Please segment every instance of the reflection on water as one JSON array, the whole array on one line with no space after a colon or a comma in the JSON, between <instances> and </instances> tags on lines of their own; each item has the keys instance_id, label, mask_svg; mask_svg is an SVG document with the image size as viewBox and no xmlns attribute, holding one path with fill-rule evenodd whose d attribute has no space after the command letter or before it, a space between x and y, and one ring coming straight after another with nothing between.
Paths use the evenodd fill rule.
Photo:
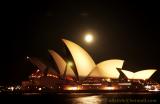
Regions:
<instances>
[{"instance_id":1,"label":"reflection on water","mask_svg":"<svg viewBox=\"0 0 160 104\"><path fill-rule=\"evenodd\" d=\"M103 93L97 94L83 93L69 94L67 95L66 93L65 102L67 104L106 104L110 103L108 104L113 104L118 103L116 104L123 103L137 103L135 104L142 103L146 103L150 104L148 103L154 104L158 102L158 98L159 94L145 93L138 93L127 92L123 93Z\"/></svg>"},{"instance_id":2,"label":"reflection on water","mask_svg":"<svg viewBox=\"0 0 160 104\"><path fill-rule=\"evenodd\" d=\"M101 96L88 96L84 97L80 97L72 99L71 102L73 104L101 104L102 101Z\"/></svg>"}]
</instances>

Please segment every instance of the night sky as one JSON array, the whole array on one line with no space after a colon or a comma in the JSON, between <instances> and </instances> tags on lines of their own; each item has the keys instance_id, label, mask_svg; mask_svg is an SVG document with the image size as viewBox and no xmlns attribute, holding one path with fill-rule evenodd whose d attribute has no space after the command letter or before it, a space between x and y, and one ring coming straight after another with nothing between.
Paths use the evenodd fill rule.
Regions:
<instances>
[{"instance_id":1,"label":"night sky","mask_svg":"<svg viewBox=\"0 0 160 104\"><path fill-rule=\"evenodd\" d=\"M137 71L149 68L154 68L160 70L160 42L158 35L160 35L160 17L159 15L160 11L160 7L158 1L156 2L147 1L139 2L131 1L133 2L121 2L123 1L115 2L107 2L107 0L104 2L99 0L95 1L89 1L82 2L66 0L59 2L15 2L9 2L4 4L4 7L1 13L2 14L1 25L2 29L1 34L1 64L0 81L2 82L17 81L26 80L31 73L34 69L30 63L25 60L26 56L31 56L40 58L41 60L48 61L49 58L48 49L53 49L62 55L64 55L63 49L63 44L60 38L65 38L74 42L81 46L92 56L96 63L106 60L111 59L121 59L125 60L124 69L133 71ZM92 44L86 44L83 39L86 32L90 32L94 34L95 40Z\"/></svg>"}]
</instances>

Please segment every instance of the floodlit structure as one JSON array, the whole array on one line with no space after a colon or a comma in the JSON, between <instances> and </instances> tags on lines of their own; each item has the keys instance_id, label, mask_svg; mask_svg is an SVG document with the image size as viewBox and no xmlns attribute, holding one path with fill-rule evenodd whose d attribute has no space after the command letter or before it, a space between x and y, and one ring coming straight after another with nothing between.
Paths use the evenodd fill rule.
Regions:
<instances>
[{"instance_id":1,"label":"floodlit structure","mask_svg":"<svg viewBox=\"0 0 160 104\"><path fill-rule=\"evenodd\" d=\"M135 72L136 73L129 71L125 70L121 70L127 77L129 79L140 79L145 80L150 78L156 71L156 69L145 69L147 70L143 70Z\"/></svg>"},{"instance_id":2,"label":"floodlit structure","mask_svg":"<svg viewBox=\"0 0 160 104\"><path fill-rule=\"evenodd\" d=\"M118 79L120 74L119 73L117 69L118 68L122 68L123 66L124 60L114 59L110 59L112 60L108 60L101 62L98 64L97 65L94 70L90 73L89 77L100 77L109 78Z\"/></svg>"},{"instance_id":3,"label":"floodlit structure","mask_svg":"<svg viewBox=\"0 0 160 104\"><path fill-rule=\"evenodd\" d=\"M73 42L65 39L62 39L62 40L66 46L68 50L69 51L72 58L73 59L72 62L68 62L62 58L59 54L52 50L49 50L49 52L56 63L60 72L60 76L61 76L67 75L65 76L79 77L77 78L81 81L85 79L87 77L107 78L118 79L120 75L119 71L118 72L117 68L122 69L124 61L125 60L116 59L112 59L101 62L96 65L94 61L90 55L81 47ZM135 73L134 73L130 71L124 70L120 70L121 71L126 75L128 79L149 79L153 74L156 70L155 69L151 69L149 70L145 70L139 71ZM72 69L73 64L76 68L77 69ZM77 71L74 71L75 70ZM75 73L76 72L78 73Z\"/></svg>"},{"instance_id":4,"label":"floodlit structure","mask_svg":"<svg viewBox=\"0 0 160 104\"><path fill-rule=\"evenodd\" d=\"M112 59L104 61L101 62L96 65L94 61L90 55L81 47L75 43L71 41L64 39L62 39L66 47L67 51L71 52L70 53L69 55L70 59L68 60L63 58L56 52L52 50L49 50L50 55L51 55L55 62L59 70L59 76L62 78L69 76L76 79L77 80L82 81L86 79L88 77L101 78L105 78L118 79L120 76L120 72L116 69L122 69L124 61L125 60L116 59ZM147 69L149 70L144 70L136 72L135 73L130 71L125 70L121 70L128 79L141 79L145 80L150 78L156 71L156 69ZM29 59L31 63L35 65L42 71L47 70L45 69L54 70L50 67L49 67L42 62L36 58L32 58L28 57L26 58ZM66 59L68 57L67 55ZM54 73L56 73L55 70Z\"/></svg>"},{"instance_id":5,"label":"floodlit structure","mask_svg":"<svg viewBox=\"0 0 160 104\"><path fill-rule=\"evenodd\" d=\"M27 59L34 65L39 69L42 71L46 71L44 70L48 68L47 67L43 62L38 59L33 57L31 58L27 56Z\"/></svg>"},{"instance_id":6,"label":"floodlit structure","mask_svg":"<svg viewBox=\"0 0 160 104\"><path fill-rule=\"evenodd\" d=\"M50 73L56 74L57 76L57 73L52 67L48 66L43 62L37 58L33 57L31 58L27 56L27 60L29 60L32 64L38 68L38 70L39 70L45 73L46 71Z\"/></svg>"},{"instance_id":7,"label":"floodlit structure","mask_svg":"<svg viewBox=\"0 0 160 104\"><path fill-rule=\"evenodd\" d=\"M153 86L154 91L158 89L160 85L155 85L151 83L148 79L150 79L153 74L158 70L154 69L150 69L133 72L127 70L123 70L123 68L124 60L118 59L112 59L103 61L97 64L94 61L90 55L81 47L75 43L71 41L64 39L61 40L64 42L66 55L65 57L60 56L58 53L53 50L49 50L49 53L55 62L59 71L59 72L54 71L50 66L48 66L36 58L32 58L28 57L26 58L39 69L36 72L32 73L31 81L23 84L24 88L29 88L25 86L33 86L34 83L36 87L37 86L45 86L50 89L54 89L55 91L62 90L75 90L73 91L80 90L90 90L88 89L95 90L95 89L102 90L123 90L130 89L133 91L138 89L142 91L145 90L145 85L147 89L151 91ZM149 89L147 88L150 87Z\"/></svg>"},{"instance_id":8,"label":"floodlit structure","mask_svg":"<svg viewBox=\"0 0 160 104\"><path fill-rule=\"evenodd\" d=\"M66 63L66 61L56 52L52 50L49 50L49 52L54 60L55 60L56 63L60 72L60 76L63 77L65 73L65 76L68 76L75 77L75 75L71 67L70 63Z\"/></svg>"},{"instance_id":9,"label":"floodlit structure","mask_svg":"<svg viewBox=\"0 0 160 104\"><path fill-rule=\"evenodd\" d=\"M64 39L62 39L65 44L69 50L71 54L73 59L78 72L78 76L80 76L80 80L81 80L85 77L88 76L89 73L94 69L96 65L95 63L89 54L82 48L78 45L68 40Z\"/></svg>"}]
</instances>

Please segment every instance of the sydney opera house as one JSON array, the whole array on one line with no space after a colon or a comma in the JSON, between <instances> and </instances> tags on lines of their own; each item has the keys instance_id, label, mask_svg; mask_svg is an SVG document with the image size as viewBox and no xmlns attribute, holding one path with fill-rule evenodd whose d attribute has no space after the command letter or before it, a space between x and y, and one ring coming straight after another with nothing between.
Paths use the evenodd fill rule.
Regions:
<instances>
[{"instance_id":1,"label":"sydney opera house","mask_svg":"<svg viewBox=\"0 0 160 104\"><path fill-rule=\"evenodd\" d=\"M29 76L29 80L27 81L23 81L22 84L22 89L25 91L30 90L37 91L35 90L42 91L95 91L147 91L159 91L160 87L160 85L152 79L152 77L157 70L155 69L147 69L134 72L127 70L123 70L123 65L125 61L120 59L111 59L103 61L99 63L95 63L91 56L81 47L75 43L71 41L64 39L62 39L63 44L64 42L65 54L67 54L63 57L53 50L49 50L49 53L54 62L56 66L56 68L52 68L51 65L44 64L43 62L36 58L28 57L27 58L37 69Z\"/></svg>"}]
</instances>

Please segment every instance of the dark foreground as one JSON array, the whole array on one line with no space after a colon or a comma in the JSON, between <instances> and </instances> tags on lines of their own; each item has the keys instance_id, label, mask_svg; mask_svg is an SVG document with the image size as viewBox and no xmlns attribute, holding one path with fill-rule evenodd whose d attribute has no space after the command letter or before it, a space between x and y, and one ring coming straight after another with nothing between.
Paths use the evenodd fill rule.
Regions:
<instances>
[{"instance_id":1,"label":"dark foreground","mask_svg":"<svg viewBox=\"0 0 160 104\"><path fill-rule=\"evenodd\" d=\"M152 104L159 103L160 101L159 97L160 93L140 92L135 93L131 92L109 92L107 93L57 93L51 94L41 93L30 93L16 94L10 93L1 95L1 101L16 103L21 103L21 104L25 103L29 103L34 102L39 103L45 102L45 104L47 103L54 104L111 104L132 103L141 104L143 103L148 104Z\"/></svg>"}]
</instances>

